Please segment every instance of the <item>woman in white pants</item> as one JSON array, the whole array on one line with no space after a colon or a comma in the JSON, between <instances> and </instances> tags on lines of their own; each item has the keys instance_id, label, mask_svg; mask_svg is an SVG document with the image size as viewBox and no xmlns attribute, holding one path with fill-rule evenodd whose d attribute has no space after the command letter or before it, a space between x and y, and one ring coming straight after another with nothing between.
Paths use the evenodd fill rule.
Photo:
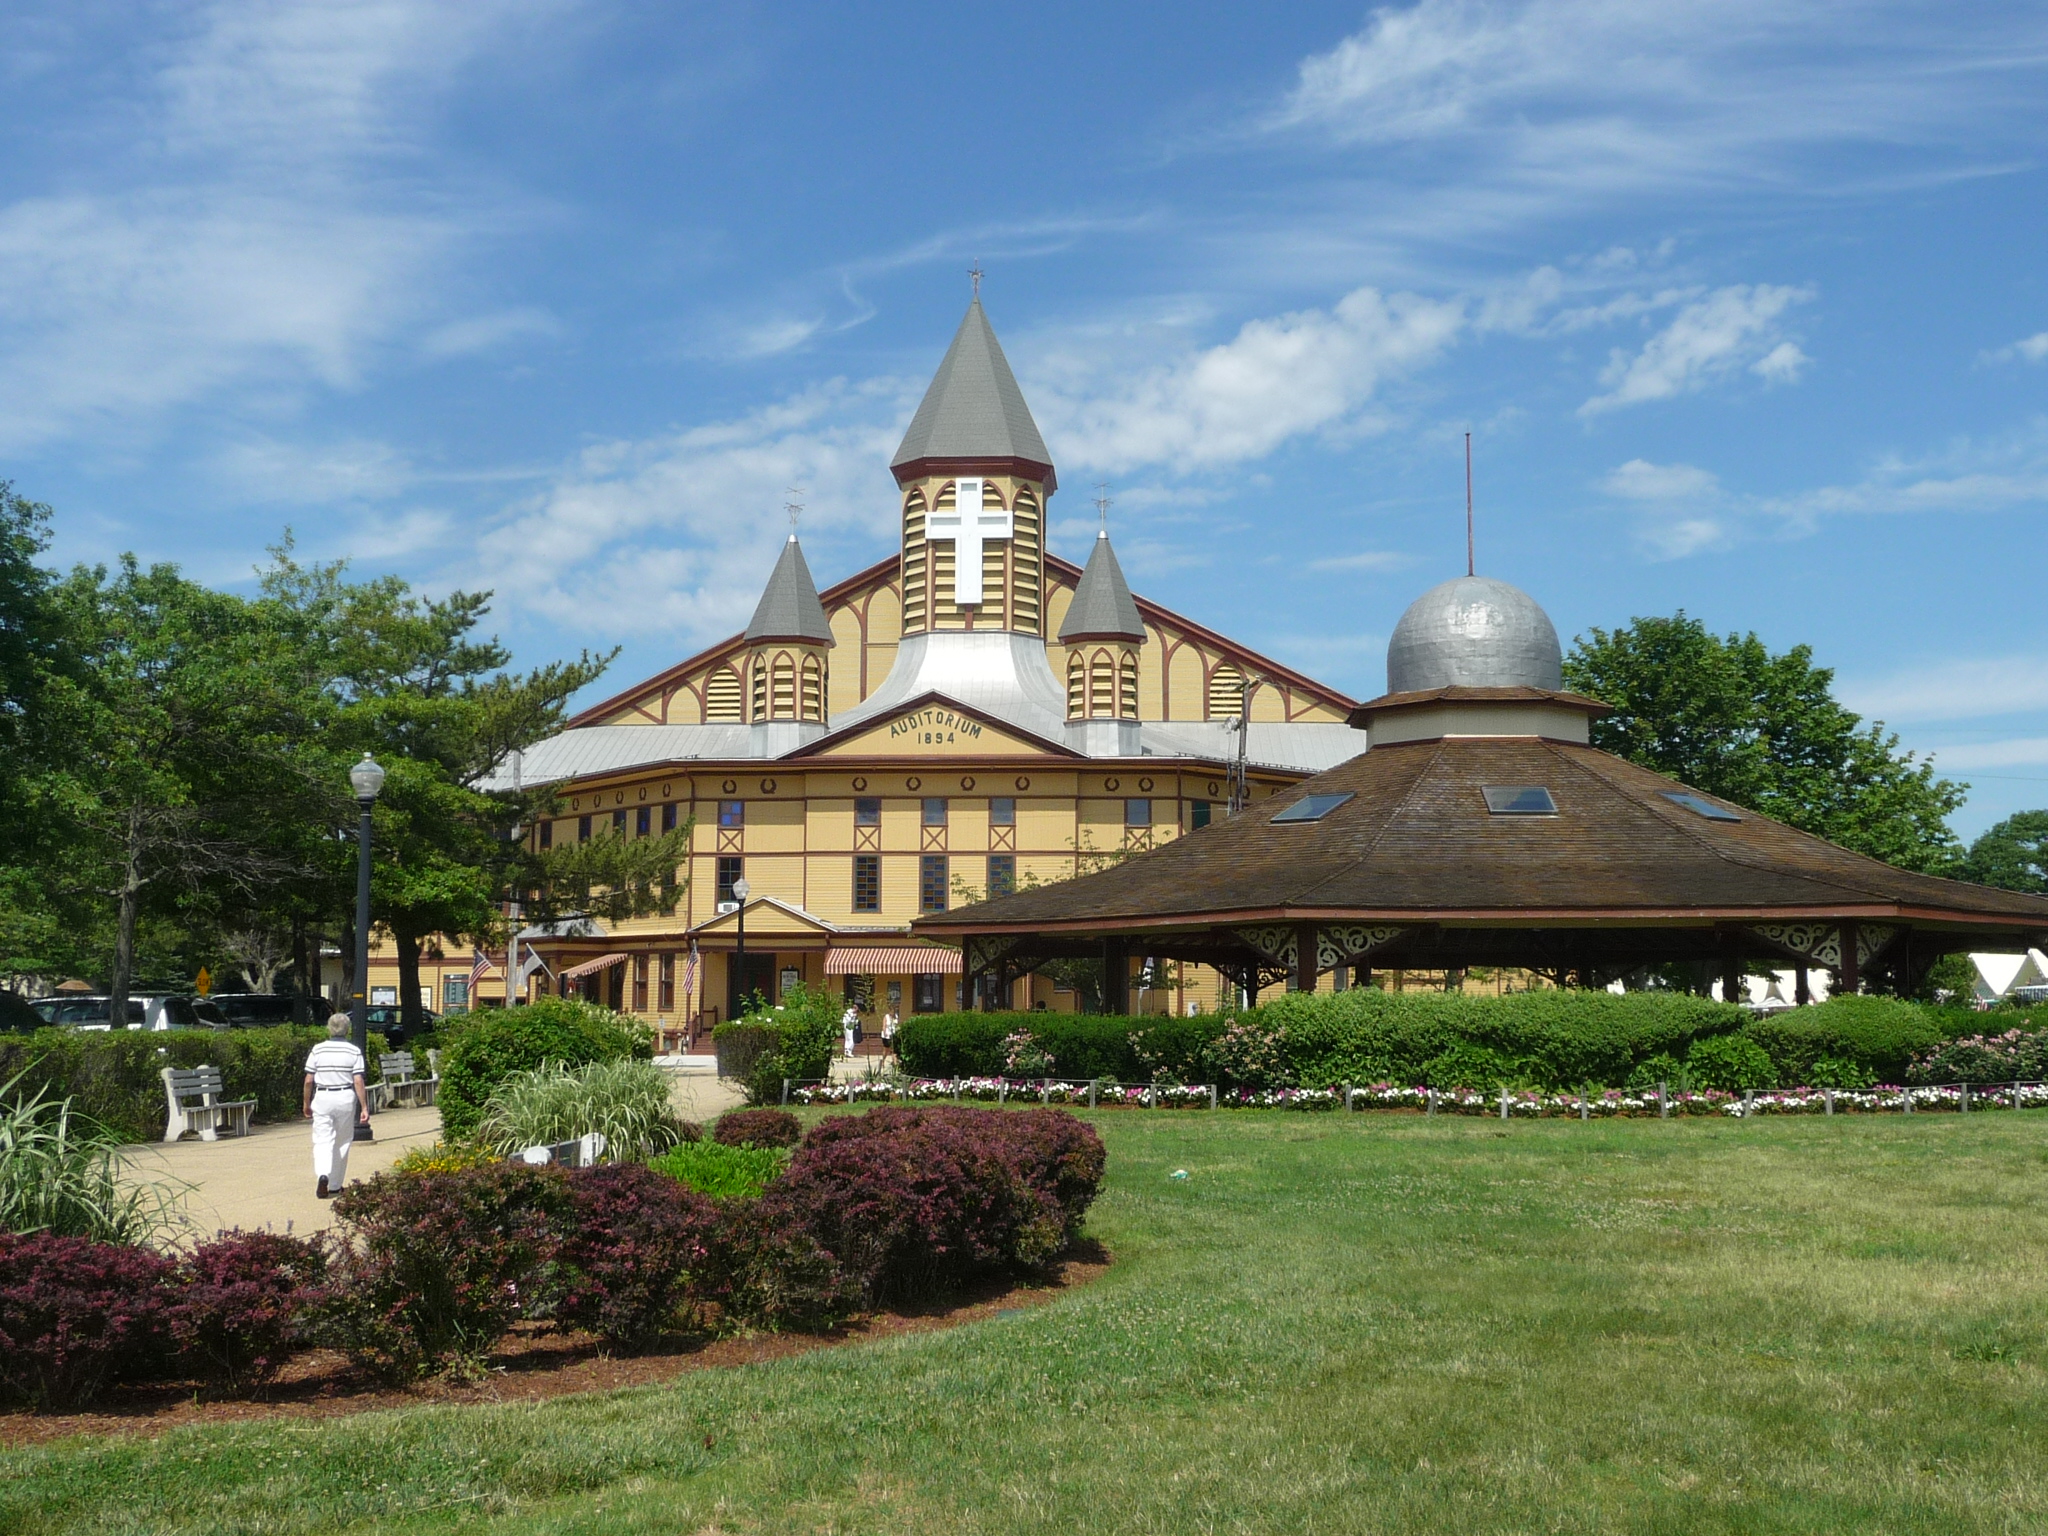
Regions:
<instances>
[{"instance_id":1,"label":"woman in white pants","mask_svg":"<svg viewBox=\"0 0 2048 1536\"><path fill-rule=\"evenodd\" d=\"M312 1121L312 1145L317 1197L325 1199L340 1191L344 1181L357 1118L367 1125L370 1116L365 1083L366 1062L362 1053L348 1038L352 1022L349 1014L335 1013L326 1025L329 1038L316 1044L307 1056L301 1112Z\"/></svg>"}]
</instances>

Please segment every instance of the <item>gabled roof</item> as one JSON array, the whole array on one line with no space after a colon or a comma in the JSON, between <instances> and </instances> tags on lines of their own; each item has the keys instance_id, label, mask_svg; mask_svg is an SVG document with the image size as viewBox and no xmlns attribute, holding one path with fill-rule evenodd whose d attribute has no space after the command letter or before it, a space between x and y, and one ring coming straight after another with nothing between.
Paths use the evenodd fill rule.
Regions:
<instances>
[{"instance_id":1,"label":"gabled roof","mask_svg":"<svg viewBox=\"0 0 2048 1536\"><path fill-rule=\"evenodd\" d=\"M925 460L1021 460L1050 468L1052 459L977 297L971 304L891 463L893 468Z\"/></svg>"},{"instance_id":2,"label":"gabled roof","mask_svg":"<svg viewBox=\"0 0 2048 1536\"><path fill-rule=\"evenodd\" d=\"M1105 530L1100 532L1057 636L1062 643L1077 640L1105 638L1125 638L1141 641L1145 638L1144 620L1126 582Z\"/></svg>"},{"instance_id":3,"label":"gabled roof","mask_svg":"<svg viewBox=\"0 0 2048 1536\"><path fill-rule=\"evenodd\" d=\"M743 638L749 642L769 640L803 640L833 645L833 634L796 535L790 534Z\"/></svg>"}]
</instances>

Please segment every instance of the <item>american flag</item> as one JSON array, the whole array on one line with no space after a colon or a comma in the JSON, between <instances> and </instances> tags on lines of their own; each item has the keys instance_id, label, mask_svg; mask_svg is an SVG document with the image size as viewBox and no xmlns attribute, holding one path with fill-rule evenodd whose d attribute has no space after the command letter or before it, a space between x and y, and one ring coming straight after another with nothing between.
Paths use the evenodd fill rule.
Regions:
<instances>
[{"instance_id":1,"label":"american flag","mask_svg":"<svg viewBox=\"0 0 2048 1536\"><path fill-rule=\"evenodd\" d=\"M473 961L469 979L469 984L472 992L481 979L495 964L480 948L473 951Z\"/></svg>"}]
</instances>

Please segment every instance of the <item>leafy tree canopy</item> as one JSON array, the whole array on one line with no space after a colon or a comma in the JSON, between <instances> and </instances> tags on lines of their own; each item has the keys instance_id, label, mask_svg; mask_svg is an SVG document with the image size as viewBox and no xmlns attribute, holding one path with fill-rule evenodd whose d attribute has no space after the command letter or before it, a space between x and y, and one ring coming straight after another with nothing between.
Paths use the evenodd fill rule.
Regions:
<instances>
[{"instance_id":1,"label":"leafy tree canopy","mask_svg":"<svg viewBox=\"0 0 2048 1536\"><path fill-rule=\"evenodd\" d=\"M1932 764L1902 750L1880 722L1866 724L1832 697L1832 670L1813 666L1811 648L1801 645L1774 656L1754 633L1720 637L1682 611L1670 617L1640 617L1614 632L1594 629L1577 640L1563 667L1566 686L1611 704L1614 712L1591 725L1594 745L1697 788L1841 845L1900 867L1936 874L1954 874L1961 848L1946 819L1963 800L1968 786L1935 776Z\"/></svg>"},{"instance_id":2,"label":"leafy tree canopy","mask_svg":"<svg viewBox=\"0 0 2048 1536\"><path fill-rule=\"evenodd\" d=\"M1970 847L1962 869L1963 878L1985 885L2038 894L2048 894L2048 809L2022 812L2003 820L1979 836Z\"/></svg>"}]
</instances>

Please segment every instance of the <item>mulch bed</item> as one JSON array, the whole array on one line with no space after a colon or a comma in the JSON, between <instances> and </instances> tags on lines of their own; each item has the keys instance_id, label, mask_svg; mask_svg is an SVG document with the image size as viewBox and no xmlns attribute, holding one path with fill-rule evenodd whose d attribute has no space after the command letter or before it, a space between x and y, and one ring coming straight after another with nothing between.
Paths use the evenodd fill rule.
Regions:
<instances>
[{"instance_id":1,"label":"mulch bed","mask_svg":"<svg viewBox=\"0 0 2048 1536\"><path fill-rule=\"evenodd\" d=\"M1045 1304L1065 1292L1098 1279L1109 1267L1109 1254L1091 1241L1069 1251L1049 1283L1034 1285L998 1283L928 1306L883 1310L823 1334L752 1334L727 1338L679 1338L637 1355L608 1355L600 1341L586 1334L555 1334L538 1325L520 1325L493 1351L485 1379L471 1385L436 1379L396 1388L357 1371L342 1354L325 1349L295 1356L262 1399L203 1399L191 1383L164 1383L118 1388L93 1412L44 1416L24 1410L0 1412L0 1447L19 1447L79 1434L159 1433L192 1425L284 1418L323 1418L425 1404L484 1404L540 1401L573 1393L599 1392L661 1382L698 1370L740 1367L867 1340L941 1330Z\"/></svg>"}]
</instances>

